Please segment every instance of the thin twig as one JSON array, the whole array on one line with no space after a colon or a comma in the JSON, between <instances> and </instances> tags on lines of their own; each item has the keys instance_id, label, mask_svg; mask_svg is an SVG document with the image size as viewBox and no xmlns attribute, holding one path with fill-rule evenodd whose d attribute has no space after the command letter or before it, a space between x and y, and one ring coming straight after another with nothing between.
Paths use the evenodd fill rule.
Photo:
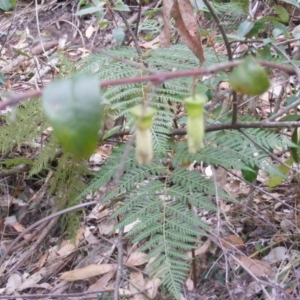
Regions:
<instances>
[{"instance_id":1,"label":"thin twig","mask_svg":"<svg viewBox=\"0 0 300 300\"><path fill-rule=\"evenodd\" d=\"M281 200L277 197L273 196L272 194L267 192L263 189L245 180L245 179L238 175L232 172L232 170L222 166L222 168L226 170L226 171L246 184L249 185L255 189L255 190L260 192L266 195L272 199L279 202L285 206L300 213L300 209L295 208L297 207L292 206L286 202L282 200ZM241 203L239 203L239 205L244 206L248 209L249 209L254 213L258 213L252 209L252 208Z\"/></svg>"},{"instance_id":2,"label":"thin twig","mask_svg":"<svg viewBox=\"0 0 300 300\"><path fill-rule=\"evenodd\" d=\"M298 106L299 104L300 106L300 98L294 102L278 112L267 119L266 118L265 122L268 122L276 120L279 117L288 112L292 109Z\"/></svg>"},{"instance_id":3,"label":"thin twig","mask_svg":"<svg viewBox=\"0 0 300 300\"><path fill-rule=\"evenodd\" d=\"M294 128L300 127L300 121L273 122L268 122L262 121L260 122L239 122L234 125L231 123L215 124L207 125L205 129L205 132L211 132L223 130L236 130L246 128L250 128L271 129ZM177 128L172 131L169 135L172 136L179 136L186 135L187 133L186 129L184 128ZM131 133L130 129L125 131L118 132L109 137L111 138L114 137L120 137L128 135L132 134Z\"/></svg>"},{"instance_id":4,"label":"thin twig","mask_svg":"<svg viewBox=\"0 0 300 300\"><path fill-rule=\"evenodd\" d=\"M142 1L139 1L138 12L136 25L135 30L135 36L138 36L139 25L141 16L142 6Z\"/></svg>"},{"instance_id":5,"label":"thin twig","mask_svg":"<svg viewBox=\"0 0 300 300\"><path fill-rule=\"evenodd\" d=\"M48 223L46 227L44 227L38 238L34 243L34 244L30 246L29 250L21 255L15 265L10 269L10 273L12 273L18 269L23 263L25 261L33 254L34 254L39 250L37 250L40 244L43 242L45 238L53 228L54 226L57 222L57 218L58 217L54 218Z\"/></svg>"},{"instance_id":6,"label":"thin twig","mask_svg":"<svg viewBox=\"0 0 300 300\"><path fill-rule=\"evenodd\" d=\"M91 201L84 203L79 204L62 210L50 215L36 222L30 226L26 228L23 232L21 232L15 240L8 246L6 250L3 254L0 259L0 267L4 262L6 258L6 257L18 242L27 234L33 229L47 221L52 220L52 219L62 215L82 208L99 203L99 200L95 201Z\"/></svg>"},{"instance_id":7,"label":"thin twig","mask_svg":"<svg viewBox=\"0 0 300 300\"><path fill-rule=\"evenodd\" d=\"M117 270L115 286L114 295L114 300L119 300L119 288L121 283L123 268L123 243L122 238L123 240L124 227L122 227L119 229L118 240L118 255Z\"/></svg>"}]
</instances>

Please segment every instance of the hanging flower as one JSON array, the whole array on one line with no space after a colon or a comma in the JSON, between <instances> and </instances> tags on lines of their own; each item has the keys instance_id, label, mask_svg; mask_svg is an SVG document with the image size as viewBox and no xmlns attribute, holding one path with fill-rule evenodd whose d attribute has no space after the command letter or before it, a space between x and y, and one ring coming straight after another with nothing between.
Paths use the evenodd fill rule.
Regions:
<instances>
[{"instance_id":1,"label":"hanging flower","mask_svg":"<svg viewBox=\"0 0 300 300\"><path fill-rule=\"evenodd\" d=\"M203 147L203 141L205 129L204 126L204 120L203 115L204 105L207 100L206 96L201 94L202 95L197 95L184 99L185 106L187 113L188 118L187 123L187 130L188 148L190 153L194 153L202 147Z\"/></svg>"},{"instance_id":2,"label":"hanging flower","mask_svg":"<svg viewBox=\"0 0 300 300\"><path fill-rule=\"evenodd\" d=\"M153 123L153 118L156 113L156 109L150 107L146 107L146 108L141 105L131 108L131 114L135 117L136 121L136 157L139 164L150 163L153 157L152 140L151 128Z\"/></svg>"}]
</instances>

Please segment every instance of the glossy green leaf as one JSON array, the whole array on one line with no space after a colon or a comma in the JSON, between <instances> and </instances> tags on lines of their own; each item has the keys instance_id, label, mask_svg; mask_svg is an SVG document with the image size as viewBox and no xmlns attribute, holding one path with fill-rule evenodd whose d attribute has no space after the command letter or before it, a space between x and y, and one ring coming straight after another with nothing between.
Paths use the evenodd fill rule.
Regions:
<instances>
[{"instance_id":1,"label":"glossy green leaf","mask_svg":"<svg viewBox=\"0 0 300 300\"><path fill-rule=\"evenodd\" d=\"M14 4L14 1L10 0L0 0L0 9L4 10L2 11L7 11L11 10L14 6L15 2Z\"/></svg>"},{"instance_id":2,"label":"glossy green leaf","mask_svg":"<svg viewBox=\"0 0 300 300\"><path fill-rule=\"evenodd\" d=\"M267 187L273 188L279 185L286 177L288 175L289 171L288 165L289 166L291 166L293 162L293 158L291 157L290 157L285 161L285 165L283 164L282 163L279 167L279 169L283 174L282 176L276 175L270 175L267 185L269 186ZM285 174L286 176L284 176Z\"/></svg>"},{"instance_id":3,"label":"glossy green leaf","mask_svg":"<svg viewBox=\"0 0 300 300\"><path fill-rule=\"evenodd\" d=\"M82 9L76 13L74 14L77 16L83 16L88 14L92 14L100 12L103 12L104 8L103 7L99 7L94 6L90 7L89 7Z\"/></svg>"},{"instance_id":4,"label":"glossy green leaf","mask_svg":"<svg viewBox=\"0 0 300 300\"><path fill-rule=\"evenodd\" d=\"M283 24L279 22L275 21L272 22L274 26L273 35L275 37L277 37L282 34L285 36L288 36L289 34L287 26L286 26Z\"/></svg>"},{"instance_id":5,"label":"glossy green leaf","mask_svg":"<svg viewBox=\"0 0 300 300\"><path fill-rule=\"evenodd\" d=\"M251 96L259 95L263 93L269 89L270 83L267 75L265 71L252 57L248 57L241 65L234 69L229 78L229 81L232 88L237 92Z\"/></svg>"},{"instance_id":6,"label":"glossy green leaf","mask_svg":"<svg viewBox=\"0 0 300 300\"><path fill-rule=\"evenodd\" d=\"M128 6L129 5L124 4L122 0L121 2L120 0L118 1L117 2L113 8L113 10L117 11L121 11L130 12L130 10Z\"/></svg>"},{"instance_id":7,"label":"glossy green leaf","mask_svg":"<svg viewBox=\"0 0 300 300\"><path fill-rule=\"evenodd\" d=\"M297 0L280 0L283 2L294 5L295 6L298 8L300 8L300 5Z\"/></svg>"},{"instance_id":8,"label":"glossy green leaf","mask_svg":"<svg viewBox=\"0 0 300 300\"><path fill-rule=\"evenodd\" d=\"M257 167L253 167L247 166L248 167L247 169L243 169L241 170L242 172L243 178L247 181L251 183L252 183L256 180L259 169Z\"/></svg>"},{"instance_id":9,"label":"glossy green leaf","mask_svg":"<svg viewBox=\"0 0 300 300\"><path fill-rule=\"evenodd\" d=\"M274 11L279 17L281 21L287 23L289 20L289 14L286 9L282 6L280 5L276 5L274 9Z\"/></svg>"},{"instance_id":10,"label":"glossy green leaf","mask_svg":"<svg viewBox=\"0 0 300 300\"><path fill-rule=\"evenodd\" d=\"M121 131L122 130L122 126L118 126L114 127L110 129L107 130L104 134L101 140L105 140L109 138L113 135Z\"/></svg>"},{"instance_id":11,"label":"glossy green leaf","mask_svg":"<svg viewBox=\"0 0 300 300\"><path fill-rule=\"evenodd\" d=\"M124 28L119 27L118 28L114 28L112 31L112 34L116 41L118 45L121 45L123 42L125 37L125 33L123 29Z\"/></svg>"},{"instance_id":12,"label":"glossy green leaf","mask_svg":"<svg viewBox=\"0 0 300 300\"><path fill-rule=\"evenodd\" d=\"M256 21L255 22L253 27L246 36L248 38L250 38L259 34L260 32L264 32L266 30L267 26L266 22L265 17L262 18Z\"/></svg>"},{"instance_id":13,"label":"glossy green leaf","mask_svg":"<svg viewBox=\"0 0 300 300\"><path fill-rule=\"evenodd\" d=\"M294 114L289 114L291 115L287 115L283 117L279 120L277 121L284 122L299 121L300 117L300 115Z\"/></svg>"},{"instance_id":14,"label":"glossy green leaf","mask_svg":"<svg viewBox=\"0 0 300 300\"><path fill-rule=\"evenodd\" d=\"M254 25L254 23L250 21L245 20L247 21L245 21L240 24L238 28L237 33L239 37L243 37L247 35L253 27Z\"/></svg>"},{"instance_id":15,"label":"glossy green leaf","mask_svg":"<svg viewBox=\"0 0 300 300\"><path fill-rule=\"evenodd\" d=\"M0 72L0 84L5 84L5 79L4 75Z\"/></svg>"},{"instance_id":16,"label":"glossy green leaf","mask_svg":"<svg viewBox=\"0 0 300 300\"><path fill-rule=\"evenodd\" d=\"M284 107L288 106L292 104L296 101L299 100L299 96L291 96L287 98L283 105Z\"/></svg>"},{"instance_id":17,"label":"glossy green leaf","mask_svg":"<svg viewBox=\"0 0 300 300\"><path fill-rule=\"evenodd\" d=\"M87 158L91 155L97 146L98 138L98 132L101 120L101 113L100 106L103 102L99 87L99 83L96 76L83 74L74 78L54 81L47 86L43 95L43 109L50 123L54 130L54 133L65 149L73 155L75 159Z\"/></svg>"},{"instance_id":18,"label":"glossy green leaf","mask_svg":"<svg viewBox=\"0 0 300 300\"><path fill-rule=\"evenodd\" d=\"M205 8L205 4L204 4L203 0L191 0L191 3L194 8L198 10L203 10Z\"/></svg>"}]
</instances>

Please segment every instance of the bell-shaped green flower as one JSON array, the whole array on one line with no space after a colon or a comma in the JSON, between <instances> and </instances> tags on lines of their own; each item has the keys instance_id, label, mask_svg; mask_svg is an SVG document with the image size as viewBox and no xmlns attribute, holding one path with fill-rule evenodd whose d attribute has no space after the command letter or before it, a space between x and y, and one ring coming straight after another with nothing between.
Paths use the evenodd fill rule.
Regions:
<instances>
[{"instance_id":1,"label":"bell-shaped green flower","mask_svg":"<svg viewBox=\"0 0 300 300\"><path fill-rule=\"evenodd\" d=\"M194 153L198 150L203 147L203 141L205 129L204 122L203 114L204 108L204 104L206 103L207 99L206 95L197 95L184 99L185 106L187 113L188 118L187 123L187 130L188 148L190 153Z\"/></svg>"},{"instance_id":2,"label":"bell-shaped green flower","mask_svg":"<svg viewBox=\"0 0 300 300\"><path fill-rule=\"evenodd\" d=\"M153 123L153 118L156 113L156 109L149 107L146 108L140 105L131 109L131 114L135 117L136 121L136 157L139 164L147 163L151 162L153 157L152 140L151 128Z\"/></svg>"}]
</instances>

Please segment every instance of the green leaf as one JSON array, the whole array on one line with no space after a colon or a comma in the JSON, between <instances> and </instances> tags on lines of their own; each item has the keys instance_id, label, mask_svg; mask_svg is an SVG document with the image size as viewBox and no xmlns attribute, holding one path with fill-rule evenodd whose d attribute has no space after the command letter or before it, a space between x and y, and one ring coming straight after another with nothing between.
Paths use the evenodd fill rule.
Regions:
<instances>
[{"instance_id":1,"label":"green leaf","mask_svg":"<svg viewBox=\"0 0 300 300\"><path fill-rule=\"evenodd\" d=\"M4 10L2 11L7 11L11 10L14 6L14 5L13 1L9 0L0 0L0 9Z\"/></svg>"},{"instance_id":2,"label":"green leaf","mask_svg":"<svg viewBox=\"0 0 300 300\"><path fill-rule=\"evenodd\" d=\"M253 27L254 25L254 23L249 21L246 21L242 22L239 26L238 31L237 29L237 33L239 37L243 37L247 35Z\"/></svg>"},{"instance_id":3,"label":"green leaf","mask_svg":"<svg viewBox=\"0 0 300 300\"><path fill-rule=\"evenodd\" d=\"M288 106L292 104L296 101L299 100L299 96L291 96L287 98L283 105L284 107Z\"/></svg>"},{"instance_id":4,"label":"green leaf","mask_svg":"<svg viewBox=\"0 0 300 300\"><path fill-rule=\"evenodd\" d=\"M277 15L278 15L282 22L287 23L289 20L289 14L285 8L284 7L280 5L276 5L274 10Z\"/></svg>"},{"instance_id":5,"label":"green leaf","mask_svg":"<svg viewBox=\"0 0 300 300\"><path fill-rule=\"evenodd\" d=\"M125 36L125 34L123 28L119 27L118 28L114 28L112 31L113 36L115 39L118 45L121 45L123 43Z\"/></svg>"},{"instance_id":6,"label":"green leaf","mask_svg":"<svg viewBox=\"0 0 300 300\"><path fill-rule=\"evenodd\" d=\"M194 8L198 10L203 10L203 9L205 5L203 1L204 0L191 0L191 3Z\"/></svg>"},{"instance_id":7,"label":"green leaf","mask_svg":"<svg viewBox=\"0 0 300 300\"><path fill-rule=\"evenodd\" d=\"M5 84L5 79L4 75L0 72L0 82L1 84Z\"/></svg>"},{"instance_id":8,"label":"green leaf","mask_svg":"<svg viewBox=\"0 0 300 300\"><path fill-rule=\"evenodd\" d=\"M90 7L82 9L76 13L74 14L77 16L81 16L89 14L93 14L96 13L101 12L105 9L102 7L98 7L92 6L94 7Z\"/></svg>"},{"instance_id":9,"label":"green leaf","mask_svg":"<svg viewBox=\"0 0 300 300\"><path fill-rule=\"evenodd\" d=\"M103 21L99 23L99 27L100 29L105 28L112 23L109 21Z\"/></svg>"},{"instance_id":10,"label":"green leaf","mask_svg":"<svg viewBox=\"0 0 300 300\"><path fill-rule=\"evenodd\" d=\"M101 115L100 104L104 103L100 92L98 80L96 76L85 74L69 79L54 81L47 86L43 95L43 109L51 125L54 129L54 133L65 149L73 155L75 159L88 158L96 148L98 140L98 132L101 120Z\"/></svg>"},{"instance_id":11,"label":"green leaf","mask_svg":"<svg viewBox=\"0 0 300 300\"><path fill-rule=\"evenodd\" d=\"M278 186L286 177L287 176L271 175L270 176L267 185L271 188ZM285 165L283 164L281 164L278 168L281 172L284 175L288 175L289 171L289 167L287 166L291 166L293 162L293 158L291 157L290 157L285 161Z\"/></svg>"},{"instance_id":12,"label":"green leaf","mask_svg":"<svg viewBox=\"0 0 300 300\"><path fill-rule=\"evenodd\" d=\"M114 127L106 131L102 138L102 140L106 140L107 139L116 133L121 131L122 127L123 126L117 126L115 127Z\"/></svg>"},{"instance_id":13,"label":"green leaf","mask_svg":"<svg viewBox=\"0 0 300 300\"><path fill-rule=\"evenodd\" d=\"M125 4L124 5L123 1L118 1L114 7L113 6L113 10L117 11L121 11L130 12L130 11L129 7Z\"/></svg>"},{"instance_id":14,"label":"green leaf","mask_svg":"<svg viewBox=\"0 0 300 300\"><path fill-rule=\"evenodd\" d=\"M289 114L291 115L287 115L283 117L278 121L283 122L288 122L295 121L299 121L300 117L299 115L295 114Z\"/></svg>"},{"instance_id":15,"label":"green leaf","mask_svg":"<svg viewBox=\"0 0 300 300\"><path fill-rule=\"evenodd\" d=\"M293 158L296 163L299 163L299 152L298 154L299 147L291 147L291 153ZM298 128L295 128L291 138L292 142L293 142L297 145L299 145L299 135Z\"/></svg>"},{"instance_id":16,"label":"green leaf","mask_svg":"<svg viewBox=\"0 0 300 300\"><path fill-rule=\"evenodd\" d=\"M245 169L242 169L242 174L245 180L251 183L252 183L256 180L259 169L257 167L253 167L248 165L247 167L249 168Z\"/></svg>"},{"instance_id":17,"label":"green leaf","mask_svg":"<svg viewBox=\"0 0 300 300\"><path fill-rule=\"evenodd\" d=\"M287 27L281 23L276 21L274 21L272 22L274 26L273 35L275 37L277 37L282 34L285 36L288 36L289 34Z\"/></svg>"},{"instance_id":18,"label":"green leaf","mask_svg":"<svg viewBox=\"0 0 300 300\"><path fill-rule=\"evenodd\" d=\"M31 56L24 52L18 49L12 47L13 52L17 54L25 57L31 59Z\"/></svg>"},{"instance_id":19,"label":"green leaf","mask_svg":"<svg viewBox=\"0 0 300 300\"><path fill-rule=\"evenodd\" d=\"M295 6L298 8L300 8L300 6L298 2L296 1L298 0L280 0L283 2L294 5Z\"/></svg>"},{"instance_id":20,"label":"green leaf","mask_svg":"<svg viewBox=\"0 0 300 300\"><path fill-rule=\"evenodd\" d=\"M245 61L232 72L229 78L230 86L236 91L242 94L245 94L250 96L254 96L259 95L267 91L270 85L268 77L265 71L252 57L248 57Z\"/></svg>"},{"instance_id":21,"label":"green leaf","mask_svg":"<svg viewBox=\"0 0 300 300\"><path fill-rule=\"evenodd\" d=\"M247 35L248 38L250 38L257 35L259 33L266 30L267 27L265 17L261 18L263 19L258 20L255 22L253 27Z\"/></svg>"}]
</instances>

